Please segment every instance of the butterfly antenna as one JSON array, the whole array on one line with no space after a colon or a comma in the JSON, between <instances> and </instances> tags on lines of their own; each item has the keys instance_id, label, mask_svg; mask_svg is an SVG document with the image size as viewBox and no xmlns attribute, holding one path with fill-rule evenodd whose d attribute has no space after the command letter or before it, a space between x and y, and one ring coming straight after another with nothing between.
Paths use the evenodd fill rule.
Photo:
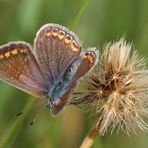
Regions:
<instances>
[{"instance_id":1,"label":"butterfly antenna","mask_svg":"<svg viewBox=\"0 0 148 148\"><path fill-rule=\"evenodd\" d=\"M47 101L41 101L43 102L39 102L32 105L31 107L27 108L22 112L20 112L15 115L16 117L20 117L22 115L26 112L30 111L31 109L35 114L36 115L32 118L34 118L32 122L29 124L32 126L36 120L36 119L38 115L40 111L41 113L42 108L46 106L44 105L47 104Z\"/></svg>"},{"instance_id":2,"label":"butterfly antenna","mask_svg":"<svg viewBox=\"0 0 148 148\"><path fill-rule=\"evenodd\" d=\"M28 125L33 126L37 119L38 119L39 115L41 112L47 105L44 104L44 105L39 108L36 108L39 110L36 110L35 115L32 121L33 122L29 122L31 123Z\"/></svg>"}]
</instances>

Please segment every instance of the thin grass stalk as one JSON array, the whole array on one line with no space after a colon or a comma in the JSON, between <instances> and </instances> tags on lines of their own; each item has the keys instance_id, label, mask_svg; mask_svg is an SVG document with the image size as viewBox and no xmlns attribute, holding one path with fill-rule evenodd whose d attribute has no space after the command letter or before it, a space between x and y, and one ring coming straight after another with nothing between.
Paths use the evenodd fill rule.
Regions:
<instances>
[{"instance_id":1,"label":"thin grass stalk","mask_svg":"<svg viewBox=\"0 0 148 148\"><path fill-rule=\"evenodd\" d=\"M78 12L78 13L74 19L70 27L71 30L74 31L76 27L78 24L78 23L80 20L85 11L89 4L90 0L84 0L84 2L82 6Z\"/></svg>"}]
</instances>

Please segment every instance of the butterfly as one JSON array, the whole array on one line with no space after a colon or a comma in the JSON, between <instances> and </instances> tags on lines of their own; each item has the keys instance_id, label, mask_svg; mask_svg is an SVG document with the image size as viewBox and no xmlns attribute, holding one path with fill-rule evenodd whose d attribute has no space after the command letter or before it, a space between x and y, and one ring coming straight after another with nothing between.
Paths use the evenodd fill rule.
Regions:
<instances>
[{"instance_id":1,"label":"butterfly","mask_svg":"<svg viewBox=\"0 0 148 148\"><path fill-rule=\"evenodd\" d=\"M39 29L37 33L35 38L33 47L28 43L21 41L10 42L4 45L0 46L0 80L1 80L38 98L47 99L47 105L51 110L53 115L55 115L61 111L68 101L73 91L79 80L93 68L96 63L98 59L98 52L96 48L90 48L85 51L87 52L82 52L82 46L76 34L70 31L65 27L58 24L46 24Z\"/></svg>"}]
</instances>

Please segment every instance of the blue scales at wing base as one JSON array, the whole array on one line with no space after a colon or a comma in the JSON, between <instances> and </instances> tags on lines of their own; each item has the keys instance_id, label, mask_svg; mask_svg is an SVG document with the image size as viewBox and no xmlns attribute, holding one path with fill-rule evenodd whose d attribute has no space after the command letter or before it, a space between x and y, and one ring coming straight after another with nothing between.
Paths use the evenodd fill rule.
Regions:
<instances>
[{"instance_id":1,"label":"blue scales at wing base","mask_svg":"<svg viewBox=\"0 0 148 148\"><path fill-rule=\"evenodd\" d=\"M50 90L48 94L48 98L49 96L51 101L55 101L65 94L65 93L71 85L73 83L72 79L73 81L73 77L77 70L80 64L80 60L76 59L76 60L71 63L73 64L70 64L70 65L65 71L63 75L57 84L51 89Z\"/></svg>"}]
</instances>

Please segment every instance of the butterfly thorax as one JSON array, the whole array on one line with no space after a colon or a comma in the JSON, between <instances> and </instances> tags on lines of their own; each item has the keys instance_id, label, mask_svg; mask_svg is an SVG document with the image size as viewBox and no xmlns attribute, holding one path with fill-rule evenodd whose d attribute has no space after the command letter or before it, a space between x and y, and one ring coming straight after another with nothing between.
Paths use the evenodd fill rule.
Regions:
<instances>
[{"instance_id":1,"label":"butterfly thorax","mask_svg":"<svg viewBox=\"0 0 148 148\"><path fill-rule=\"evenodd\" d=\"M48 97L50 97L51 101L54 101L58 99L62 96L63 96L70 86L71 84L72 86L74 76L79 66L80 62L80 60L76 59L78 60L76 60L70 64L63 74L62 79L61 77L60 81L58 81L54 87L50 89L49 94L48 92Z\"/></svg>"}]
</instances>

